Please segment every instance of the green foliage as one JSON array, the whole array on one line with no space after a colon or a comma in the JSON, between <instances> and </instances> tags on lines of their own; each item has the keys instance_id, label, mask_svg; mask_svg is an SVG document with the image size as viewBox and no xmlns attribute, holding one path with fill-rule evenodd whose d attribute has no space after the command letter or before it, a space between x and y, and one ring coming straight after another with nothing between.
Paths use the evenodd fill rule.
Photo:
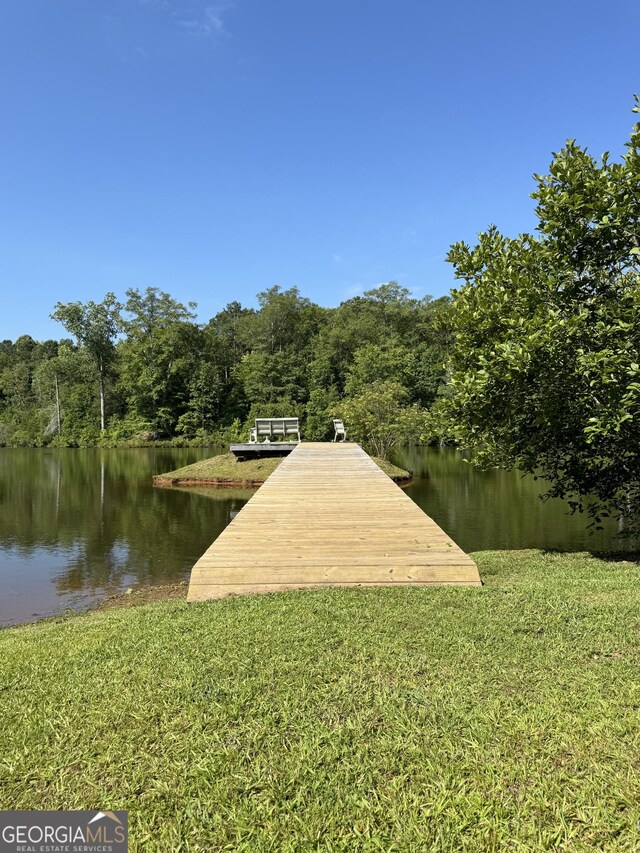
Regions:
<instances>
[{"instance_id":1,"label":"green foliage","mask_svg":"<svg viewBox=\"0 0 640 853\"><path fill-rule=\"evenodd\" d=\"M340 399L340 395L335 387L328 388L314 388L310 393L309 399L306 405L306 418L304 430L304 436L306 440L315 441L325 441L334 437L334 431L332 421L333 413Z\"/></svg>"},{"instance_id":2,"label":"green foliage","mask_svg":"<svg viewBox=\"0 0 640 853\"><path fill-rule=\"evenodd\" d=\"M450 433L473 453L478 465L514 467L541 475L553 483L548 494L570 499L575 510L588 507L596 527L603 516L612 513L623 524L637 527L640 510L640 446L637 441L640 405L640 125L635 125L622 162L612 162L606 153L599 161L571 140L553 159L548 176L537 176L536 198L539 236L522 235L511 240L492 228L480 235L478 245L455 244L447 257L465 284L455 293L449 321L453 341L451 348L451 397L443 404Z\"/></svg>"},{"instance_id":3,"label":"green foliage","mask_svg":"<svg viewBox=\"0 0 640 853\"><path fill-rule=\"evenodd\" d=\"M250 334L250 339L245 339L247 346L256 351L271 355L289 350L304 351L308 345L309 341L316 333L320 324L322 313L318 306L313 305L309 299L300 296L298 288L292 288L282 291L277 285L258 294L260 310L251 316L251 321L245 325L245 330Z\"/></svg>"},{"instance_id":4,"label":"green foliage","mask_svg":"<svg viewBox=\"0 0 640 853\"><path fill-rule=\"evenodd\" d=\"M365 448L382 459L387 459L393 447L417 443L424 431L426 412L414 404L407 407L406 402L408 395L406 389L397 382L389 380L376 380L352 397L346 399L336 408L336 412L348 424L349 436L362 443Z\"/></svg>"},{"instance_id":5,"label":"green foliage","mask_svg":"<svg viewBox=\"0 0 640 853\"><path fill-rule=\"evenodd\" d=\"M128 444L140 442L145 442L153 440L155 434L153 424L141 417L133 411L129 411L123 416L115 416L110 419L107 429L104 434L104 444L107 446L114 446L120 444Z\"/></svg>"},{"instance_id":6,"label":"green foliage","mask_svg":"<svg viewBox=\"0 0 640 853\"><path fill-rule=\"evenodd\" d=\"M440 316L448 311L448 300L415 299L395 282L390 282L329 310L314 304L295 288L272 287L258 294L258 310L248 309L233 301L201 327L195 322L193 302L185 305L155 287L128 290L124 307L109 293L102 302L57 304L54 314L78 341L37 343L28 336L0 343L0 442L7 444L83 446L93 441L105 446L154 442L203 443L246 438L255 417L298 416L306 439L324 440L333 436L331 420L336 405L345 397L356 397L376 382L389 381L402 386L406 404L431 405L444 381L443 363L448 339Z\"/></svg>"},{"instance_id":7,"label":"green foliage","mask_svg":"<svg viewBox=\"0 0 640 853\"><path fill-rule=\"evenodd\" d=\"M239 443L247 440L248 434L240 419L236 418L229 424L225 426L220 426L211 437L210 444L226 446L232 443Z\"/></svg>"},{"instance_id":8,"label":"green foliage","mask_svg":"<svg viewBox=\"0 0 640 853\"><path fill-rule=\"evenodd\" d=\"M80 347L85 349L93 360L98 372L100 408L100 428L104 431L106 424L105 397L105 383L110 374L115 357L115 338L122 329L121 306L113 293L107 293L101 304L90 301L85 304L78 302L64 304L57 302L51 317L61 323L77 340Z\"/></svg>"},{"instance_id":9,"label":"green foliage","mask_svg":"<svg viewBox=\"0 0 640 853\"><path fill-rule=\"evenodd\" d=\"M349 396L353 396L361 392L374 381L393 381L406 387L410 384L414 369L414 357L412 352L397 340L392 340L388 343L379 344L369 343L359 348L354 352L353 363L349 368L345 385L345 393Z\"/></svg>"},{"instance_id":10,"label":"green foliage","mask_svg":"<svg viewBox=\"0 0 640 853\"><path fill-rule=\"evenodd\" d=\"M128 289L125 310L129 315L124 324L127 335L120 348L121 363L120 382L126 389L129 404L137 416L151 424L155 437L165 437L173 433L181 416L189 409L189 385L197 379L202 343L202 331L193 323L195 303L184 305L156 288L150 287L143 293L136 289ZM203 405L198 401L196 411Z\"/></svg>"},{"instance_id":11,"label":"green foliage","mask_svg":"<svg viewBox=\"0 0 640 853\"><path fill-rule=\"evenodd\" d=\"M246 399L265 404L273 404L280 400L290 400L303 401L307 395L305 375L306 367L299 354L294 350L284 351L277 354L266 354L258 350L245 353L235 370L234 377L241 385Z\"/></svg>"},{"instance_id":12,"label":"green foliage","mask_svg":"<svg viewBox=\"0 0 640 853\"><path fill-rule=\"evenodd\" d=\"M101 303L95 303L91 301L85 304L79 302L65 303L56 303L52 318L62 323L67 330L76 338L80 346L85 347L97 364L102 363L106 366L114 357L114 341L123 326L120 314L122 307L113 293L107 293Z\"/></svg>"}]
</instances>

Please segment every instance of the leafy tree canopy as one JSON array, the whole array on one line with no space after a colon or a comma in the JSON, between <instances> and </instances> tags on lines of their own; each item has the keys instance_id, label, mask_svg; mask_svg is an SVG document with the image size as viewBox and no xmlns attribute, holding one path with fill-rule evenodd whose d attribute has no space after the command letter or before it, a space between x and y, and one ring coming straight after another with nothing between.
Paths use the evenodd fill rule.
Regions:
<instances>
[{"instance_id":1,"label":"leafy tree canopy","mask_svg":"<svg viewBox=\"0 0 640 853\"><path fill-rule=\"evenodd\" d=\"M95 362L98 371L100 404L100 429L104 431L106 423L105 396L105 382L115 358L115 339L122 329L121 306L113 293L109 292L100 303L90 302L57 303L51 317L60 322L77 340L80 346L85 348Z\"/></svg>"},{"instance_id":2,"label":"leafy tree canopy","mask_svg":"<svg viewBox=\"0 0 640 853\"><path fill-rule=\"evenodd\" d=\"M56 304L55 314L78 342L38 342L28 336L0 343L0 444L70 444L117 443L156 440L215 442L246 437L251 420L257 416L298 415L306 439L323 439L332 436L331 417L340 400L360 398L376 383L390 382L398 390L401 409L429 405L440 392L447 338L438 314L448 311L448 300L417 299L395 282L388 282L334 308L320 307L294 288L271 287L258 293L257 308L245 308L234 300L202 326L196 322L194 303L183 304L158 288L128 289L124 306L110 293L102 303ZM420 438L421 426L410 435L412 442Z\"/></svg>"},{"instance_id":3,"label":"leafy tree canopy","mask_svg":"<svg viewBox=\"0 0 640 853\"><path fill-rule=\"evenodd\" d=\"M336 413L347 423L350 437L362 443L365 449L386 460L394 447L412 443L424 428L426 412L415 405L407 406L407 392L403 385L393 380L375 380L352 397L346 399L336 407Z\"/></svg>"},{"instance_id":4,"label":"leafy tree canopy","mask_svg":"<svg viewBox=\"0 0 640 853\"><path fill-rule=\"evenodd\" d=\"M452 339L450 355L451 396L443 405L443 421L450 434L472 451L477 465L514 467L543 476L550 484L547 495L570 498L576 510L588 506L596 526L605 513L637 526L640 510L640 151L640 124L635 125L621 161L614 162L607 153L598 160L571 139L553 158L548 175L536 176L538 236L505 237L494 227L479 235L477 246L455 243L447 257L464 283L454 294L448 322Z\"/></svg>"}]
</instances>

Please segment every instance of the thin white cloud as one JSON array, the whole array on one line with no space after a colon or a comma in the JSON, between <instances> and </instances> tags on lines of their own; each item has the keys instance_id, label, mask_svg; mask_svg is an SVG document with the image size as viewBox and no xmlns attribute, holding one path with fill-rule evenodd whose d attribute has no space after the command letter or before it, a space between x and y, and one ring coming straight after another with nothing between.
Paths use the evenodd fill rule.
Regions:
<instances>
[{"instance_id":1,"label":"thin white cloud","mask_svg":"<svg viewBox=\"0 0 640 853\"><path fill-rule=\"evenodd\" d=\"M229 34L224 21L224 13L234 6L229 0L216 0L216 2L202 2L202 0L194 0L186 4L177 0L139 0L140 4L158 11L166 12L182 30L195 37L215 40Z\"/></svg>"},{"instance_id":2,"label":"thin white cloud","mask_svg":"<svg viewBox=\"0 0 640 853\"><path fill-rule=\"evenodd\" d=\"M231 4L224 2L219 2L205 7L196 11L188 18L182 18L177 21L178 25L191 34L198 37L215 39L229 34L224 23L223 14L230 8Z\"/></svg>"},{"instance_id":3,"label":"thin white cloud","mask_svg":"<svg viewBox=\"0 0 640 853\"><path fill-rule=\"evenodd\" d=\"M342 261L342 256L339 254L335 253L331 255L334 262L340 264Z\"/></svg>"}]
</instances>

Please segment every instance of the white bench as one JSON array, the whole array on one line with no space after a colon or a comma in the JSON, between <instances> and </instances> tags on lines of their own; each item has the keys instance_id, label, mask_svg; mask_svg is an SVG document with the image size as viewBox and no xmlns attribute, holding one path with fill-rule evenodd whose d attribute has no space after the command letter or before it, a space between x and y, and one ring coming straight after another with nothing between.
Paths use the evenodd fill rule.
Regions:
<instances>
[{"instance_id":1,"label":"white bench","mask_svg":"<svg viewBox=\"0 0 640 853\"><path fill-rule=\"evenodd\" d=\"M346 440L347 431L342 420L334 417L333 422L335 433L333 441L336 442L340 438L341 442Z\"/></svg>"},{"instance_id":2,"label":"white bench","mask_svg":"<svg viewBox=\"0 0 640 853\"><path fill-rule=\"evenodd\" d=\"M300 442L299 418L272 418L268 419L255 419L255 427L250 430L249 444L253 444L262 440L262 443L268 443L278 438L293 440L291 437L296 435L296 440Z\"/></svg>"}]
</instances>

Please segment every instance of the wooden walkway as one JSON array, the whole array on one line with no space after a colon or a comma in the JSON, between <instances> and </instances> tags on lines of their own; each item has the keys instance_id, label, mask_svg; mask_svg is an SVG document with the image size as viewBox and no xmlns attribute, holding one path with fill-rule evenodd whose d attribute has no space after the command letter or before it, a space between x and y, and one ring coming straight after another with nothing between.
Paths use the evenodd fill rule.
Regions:
<instances>
[{"instance_id":1,"label":"wooden walkway","mask_svg":"<svg viewBox=\"0 0 640 853\"><path fill-rule=\"evenodd\" d=\"M295 448L207 550L193 568L187 600L192 601L219 598L231 594L258 593L288 589L329 586L418 585L481 585L476 564L390 479L356 443L301 443Z\"/></svg>"}]
</instances>

